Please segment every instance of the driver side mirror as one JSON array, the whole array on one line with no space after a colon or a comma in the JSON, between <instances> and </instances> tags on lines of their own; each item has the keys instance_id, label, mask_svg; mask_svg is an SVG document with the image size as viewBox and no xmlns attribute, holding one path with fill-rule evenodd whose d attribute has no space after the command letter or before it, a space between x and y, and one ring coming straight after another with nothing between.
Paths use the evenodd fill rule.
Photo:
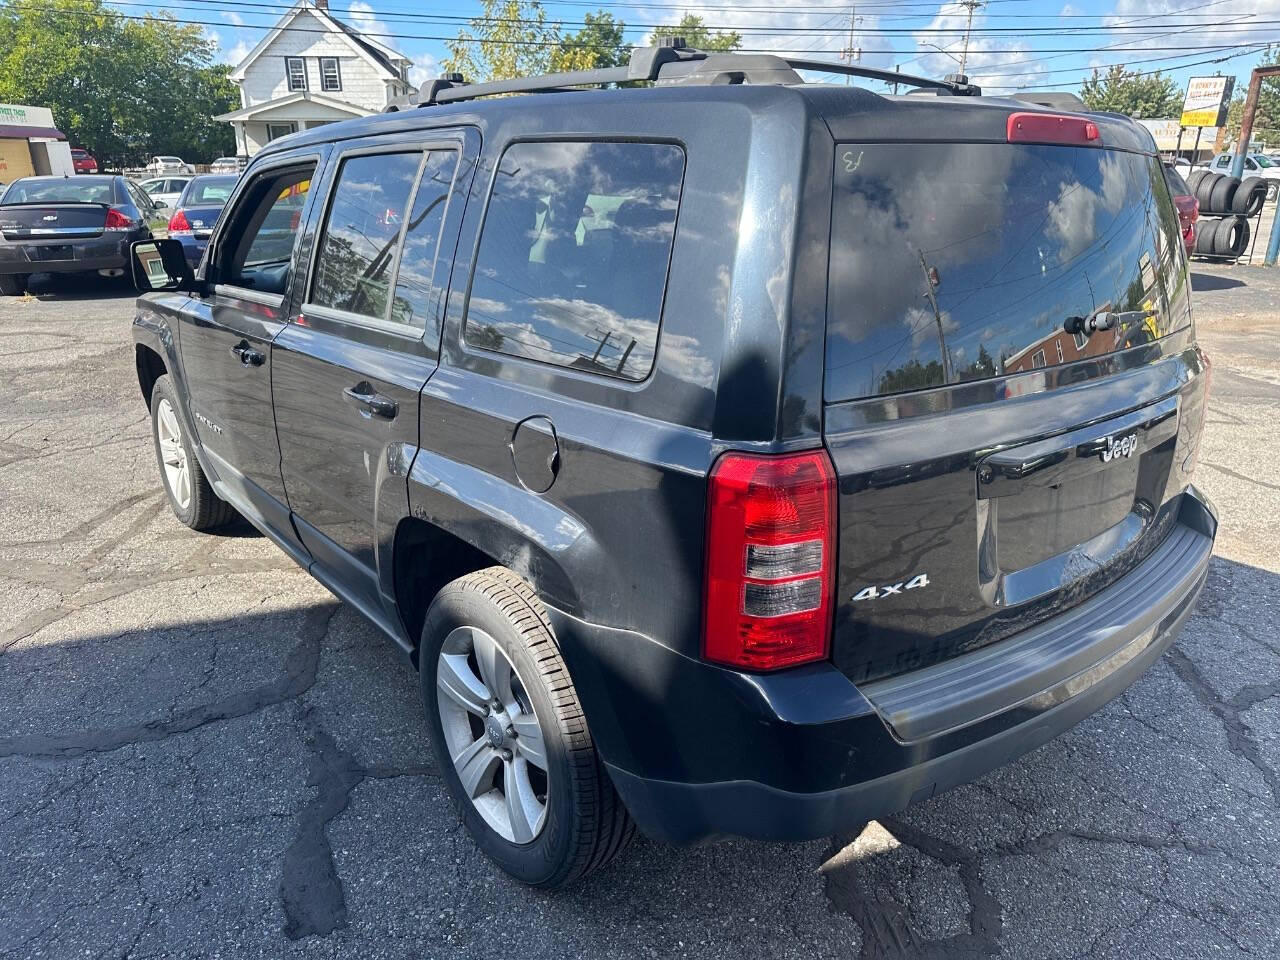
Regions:
<instances>
[{"instance_id":1,"label":"driver side mirror","mask_svg":"<svg viewBox=\"0 0 1280 960\"><path fill-rule=\"evenodd\" d=\"M184 250L180 241L172 239L134 241L130 246L130 254L133 282L136 290L141 293L159 290L176 290L185 285L189 286L194 274L187 262Z\"/></svg>"}]
</instances>

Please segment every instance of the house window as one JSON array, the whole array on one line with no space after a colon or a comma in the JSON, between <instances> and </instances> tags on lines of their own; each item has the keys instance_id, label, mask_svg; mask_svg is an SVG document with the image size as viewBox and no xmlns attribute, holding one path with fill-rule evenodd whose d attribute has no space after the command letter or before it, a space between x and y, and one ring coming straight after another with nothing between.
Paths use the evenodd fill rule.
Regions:
<instances>
[{"instance_id":1,"label":"house window","mask_svg":"<svg viewBox=\"0 0 1280 960\"><path fill-rule=\"evenodd\" d=\"M1088 335L1080 330L1074 333L1074 340L1077 350L1083 352L1088 342Z\"/></svg>"},{"instance_id":2,"label":"house window","mask_svg":"<svg viewBox=\"0 0 1280 960\"><path fill-rule=\"evenodd\" d=\"M305 60L300 57L286 57L286 64L289 91L307 91L307 82Z\"/></svg>"},{"instance_id":3,"label":"house window","mask_svg":"<svg viewBox=\"0 0 1280 960\"><path fill-rule=\"evenodd\" d=\"M1032 364L1033 368L1042 368L1046 366L1046 359L1045 350L1042 349L1035 352L1032 356Z\"/></svg>"},{"instance_id":4,"label":"house window","mask_svg":"<svg viewBox=\"0 0 1280 960\"><path fill-rule=\"evenodd\" d=\"M1062 363L1064 358L1062 344L1060 339L1055 339L1055 344L1058 363Z\"/></svg>"},{"instance_id":5,"label":"house window","mask_svg":"<svg viewBox=\"0 0 1280 960\"><path fill-rule=\"evenodd\" d=\"M283 123L267 123L267 136L268 142L291 134L297 131L296 123L292 122L287 122Z\"/></svg>"},{"instance_id":6,"label":"house window","mask_svg":"<svg viewBox=\"0 0 1280 960\"><path fill-rule=\"evenodd\" d=\"M320 70L322 85L322 91L329 92L336 92L342 89L338 58L320 58Z\"/></svg>"}]
</instances>

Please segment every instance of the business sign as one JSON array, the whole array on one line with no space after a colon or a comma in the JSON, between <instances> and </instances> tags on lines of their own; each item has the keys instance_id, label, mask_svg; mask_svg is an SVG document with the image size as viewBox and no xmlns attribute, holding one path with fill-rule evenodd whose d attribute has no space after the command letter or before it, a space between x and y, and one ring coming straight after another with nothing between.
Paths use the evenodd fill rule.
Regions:
<instances>
[{"instance_id":1,"label":"business sign","mask_svg":"<svg viewBox=\"0 0 1280 960\"><path fill-rule=\"evenodd\" d=\"M49 128L54 128L52 111L47 108L7 104L0 104L0 128L7 126L15 126Z\"/></svg>"},{"instance_id":2,"label":"business sign","mask_svg":"<svg viewBox=\"0 0 1280 960\"><path fill-rule=\"evenodd\" d=\"M1206 127L1221 126L1226 123L1228 107L1234 84L1234 77L1213 76L1215 77L1194 77L1190 79L1180 121L1183 127Z\"/></svg>"},{"instance_id":3,"label":"business sign","mask_svg":"<svg viewBox=\"0 0 1280 960\"><path fill-rule=\"evenodd\" d=\"M1158 150L1166 152L1178 149L1178 140L1183 127L1177 119L1165 120L1136 120L1138 124L1146 128L1152 135ZM1208 127L1203 129L1201 136L1205 143L1212 144L1218 133L1218 127ZM1184 138L1183 148L1189 150L1194 139L1192 134Z\"/></svg>"}]
</instances>

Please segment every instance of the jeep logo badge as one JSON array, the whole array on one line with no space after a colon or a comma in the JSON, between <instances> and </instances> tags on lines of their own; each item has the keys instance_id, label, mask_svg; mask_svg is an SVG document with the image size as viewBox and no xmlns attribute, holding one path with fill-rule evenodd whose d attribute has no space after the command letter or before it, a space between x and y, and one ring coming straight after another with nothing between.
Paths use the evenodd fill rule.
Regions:
<instances>
[{"instance_id":1,"label":"jeep logo badge","mask_svg":"<svg viewBox=\"0 0 1280 960\"><path fill-rule=\"evenodd\" d=\"M1131 457L1136 450L1137 444L1136 433L1131 433L1119 438L1112 437L1107 439L1107 448L1100 453L1101 461L1106 463L1116 459Z\"/></svg>"}]
</instances>

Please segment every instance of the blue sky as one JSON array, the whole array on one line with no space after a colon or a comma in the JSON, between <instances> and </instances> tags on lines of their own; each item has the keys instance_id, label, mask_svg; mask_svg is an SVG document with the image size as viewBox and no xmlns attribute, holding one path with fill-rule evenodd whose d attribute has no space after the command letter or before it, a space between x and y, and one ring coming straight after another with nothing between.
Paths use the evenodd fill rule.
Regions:
<instances>
[{"instance_id":1,"label":"blue sky","mask_svg":"<svg viewBox=\"0 0 1280 960\"><path fill-rule=\"evenodd\" d=\"M1241 90L1267 42L1280 43L1280 0L1056 0L990 0L974 14L967 73L991 93L1009 93L1024 88L1075 91L1092 66L1125 63L1137 70L1164 69L1183 85L1191 75L1235 74ZM651 31L651 25L678 20L684 13L698 13L709 26L741 30L745 47L833 58L848 45L851 5L808 0L788 4L774 0L716 0L706 5L683 0L654 0L653 5L567 1L543 4L550 19L562 22L567 33L576 29L584 14L603 7L628 24L627 40L640 44ZM966 14L960 4L909 0L869 0L857 4L853 46L861 50L861 64L935 76L957 71ZM464 18L480 11L476 0L446 0L428 5L402 0L330 0L331 12L404 52L416 62L415 81L434 75L447 52L442 39L456 34ZM176 0L164 8L179 18L206 24L227 60L234 63L257 42L287 8L289 0ZM121 12L136 15L146 7L136 2L119 4ZM1217 63L1196 62L1229 58Z\"/></svg>"}]
</instances>

